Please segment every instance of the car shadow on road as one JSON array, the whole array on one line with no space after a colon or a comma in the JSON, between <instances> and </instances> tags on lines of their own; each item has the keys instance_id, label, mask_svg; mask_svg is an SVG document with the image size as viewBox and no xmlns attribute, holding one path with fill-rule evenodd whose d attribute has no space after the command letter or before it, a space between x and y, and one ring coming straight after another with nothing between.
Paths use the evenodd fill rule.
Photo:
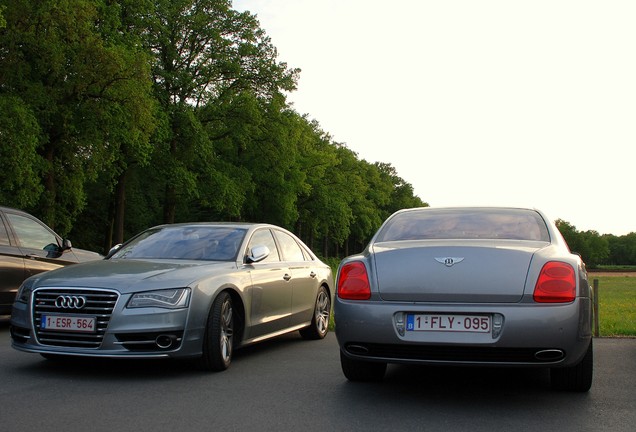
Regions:
<instances>
[{"instance_id":1,"label":"car shadow on road","mask_svg":"<svg viewBox=\"0 0 636 432\"><path fill-rule=\"evenodd\" d=\"M429 401L437 403L444 401L456 403L463 400L467 403L478 401L482 402L493 401L503 402L519 396L525 398L559 393L552 390L550 386L550 374L548 369L472 367L424 366L396 365L389 365L384 380L376 383L357 383L347 382L341 389L347 394L375 394L380 397L391 395L398 395L405 400Z\"/></svg>"},{"instance_id":2,"label":"car shadow on road","mask_svg":"<svg viewBox=\"0 0 636 432\"><path fill-rule=\"evenodd\" d=\"M385 380L395 385L405 385L410 383L425 384L429 387L434 387L440 391L444 390L450 392L460 389L464 390L472 388L481 391L485 389L492 389L493 391L521 389L526 390L530 389L543 390L550 388L549 369L507 368L481 367L456 367L391 365L388 369Z\"/></svg>"},{"instance_id":3,"label":"car shadow on road","mask_svg":"<svg viewBox=\"0 0 636 432\"><path fill-rule=\"evenodd\" d=\"M112 380L143 380L170 379L213 374L214 372L205 371L200 368L195 359L171 359L167 358L151 359L103 358L64 356L49 356L45 358L36 354L29 354L34 360L20 366L17 371L23 371L33 376L43 376L53 374L58 377ZM283 335L283 336L239 349L235 351L230 369L239 367L243 361L253 361L261 356L271 355L281 350L285 350L291 345L304 343L301 337L294 335Z\"/></svg>"}]
</instances>

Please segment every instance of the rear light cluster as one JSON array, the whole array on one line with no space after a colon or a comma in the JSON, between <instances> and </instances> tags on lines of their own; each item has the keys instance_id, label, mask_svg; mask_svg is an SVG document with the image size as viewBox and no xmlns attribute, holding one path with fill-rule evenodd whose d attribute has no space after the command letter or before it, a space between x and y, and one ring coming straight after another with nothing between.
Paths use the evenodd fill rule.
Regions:
<instances>
[{"instance_id":1,"label":"rear light cluster","mask_svg":"<svg viewBox=\"0 0 636 432\"><path fill-rule=\"evenodd\" d=\"M572 266L566 263L553 261L545 264L542 269L536 284L533 297L535 302L546 303L561 303L572 302L576 296L576 281L575 272Z\"/></svg>"},{"instance_id":2,"label":"rear light cluster","mask_svg":"<svg viewBox=\"0 0 636 432\"><path fill-rule=\"evenodd\" d=\"M361 262L351 262L344 265L340 270L337 289L337 294L339 298L349 300L368 300L371 296L370 285L365 265Z\"/></svg>"}]
</instances>

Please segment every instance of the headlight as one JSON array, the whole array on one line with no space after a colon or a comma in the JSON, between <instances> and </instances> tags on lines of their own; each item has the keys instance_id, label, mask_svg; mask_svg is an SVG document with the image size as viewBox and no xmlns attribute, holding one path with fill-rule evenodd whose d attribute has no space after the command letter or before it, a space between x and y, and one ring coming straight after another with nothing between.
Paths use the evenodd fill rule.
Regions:
<instances>
[{"instance_id":1,"label":"headlight","mask_svg":"<svg viewBox=\"0 0 636 432\"><path fill-rule=\"evenodd\" d=\"M16 301L23 303L28 303L29 300L33 291L33 285L35 280L27 279L22 284L18 290L16 297Z\"/></svg>"},{"instance_id":2,"label":"headlight","mask_svg":"<svg viewBox=\"0 0 636 432\"><path fill-rule=\"evenodd\" d=\"M137 293L132 296L127 305L127 308L134 308L155 307L171 309L188 308L190 289L188 288L180 288L178 289L169 289Z\"/></svg>"}]
</instances>

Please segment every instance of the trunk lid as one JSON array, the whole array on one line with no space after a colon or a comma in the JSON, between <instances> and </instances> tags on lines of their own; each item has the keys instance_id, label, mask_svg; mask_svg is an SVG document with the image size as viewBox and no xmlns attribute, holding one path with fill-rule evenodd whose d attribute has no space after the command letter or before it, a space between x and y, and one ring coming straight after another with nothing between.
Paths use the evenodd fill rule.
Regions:
<instances>
[{"instance_id":1,"label":"trunk lid","mask_svg":"<svg viewBox=\"0 0 636 432\"><path fill-rule=\"evenodd\" d=\"M534 253L547 245L541 242L504 242L498 243L478 241L468 245L449 242L412 242L408 241L377 244L373 246L375 265L380 296L387 301L438 302L502 303L519 302L523 295L528 271Z\"/></svg>"}]
</instances>

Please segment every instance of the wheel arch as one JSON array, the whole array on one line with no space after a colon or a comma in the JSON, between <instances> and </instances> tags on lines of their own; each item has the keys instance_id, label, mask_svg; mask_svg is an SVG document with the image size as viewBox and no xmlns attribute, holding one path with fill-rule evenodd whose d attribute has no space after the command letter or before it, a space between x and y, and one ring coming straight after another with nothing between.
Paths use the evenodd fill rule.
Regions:
<instances>
[{"instance_id":1,"label":"wheel arch","mask_svg":"<svg viewBox=\"0 0 636 432\"><path fill-rule=\"evenodd\" d=\"M235 347L240 346L244 338L244 334L246 322L246 311L244 302L242 297L236 289L232 287L226 287L219 290L215 298L219 296L221 293L226 292L230 295L235 315L234 343L233 344Z\"/></svg>"}]
</instances>

